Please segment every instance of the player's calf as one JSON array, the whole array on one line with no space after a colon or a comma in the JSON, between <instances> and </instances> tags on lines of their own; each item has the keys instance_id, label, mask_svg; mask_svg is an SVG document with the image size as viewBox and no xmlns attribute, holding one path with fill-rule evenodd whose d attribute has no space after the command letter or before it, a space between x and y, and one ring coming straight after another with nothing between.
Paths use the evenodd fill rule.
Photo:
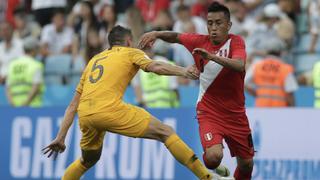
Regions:
<instances>
[{"instance_id":1,"label":"player's calf","mask_svg":"<svg viewBox=\"0 0 320 180\"><path fill-rule=\"evenodd\" d=\"M253 168L254 164L253 159L246 159L238 158L237 162L238 164L239 169L244 172L251 172Z\"/></svg>"},{"instance_id":2,"label":"player's calf","mask_svg":"<svg viewBox=\"0 0 320 180\"><path fill-rule=\"evenodd\" d=\"M253 160L252 158L248 159L237 158L237 167L235 171L234 176L236 180L250 180L251 178L252 173L253 169L253 164L254 166Z\"/></svg>"}]
</instances>

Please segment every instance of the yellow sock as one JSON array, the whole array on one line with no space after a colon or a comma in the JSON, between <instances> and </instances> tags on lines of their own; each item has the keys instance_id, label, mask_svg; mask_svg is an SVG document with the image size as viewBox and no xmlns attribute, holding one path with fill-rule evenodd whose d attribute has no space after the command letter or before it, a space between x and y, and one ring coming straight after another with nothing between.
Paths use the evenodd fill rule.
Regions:
<instances>
[{"instance_id":1,"label":"yellow sock","mask_svg":"<svg viewBox=\"0 0 320 180\"><path fill-rule=\"evenodd\" d=\"M77 159L77 160L73 162L73 163L69 165L65 172L63 178L62 176L62 180L79 180L82 175L87 171L87 168L81 164L80 159Z\"/></svg>"},{"instance_id":2,"label":"yellow sock","mask_svg":"<svg viewBox=\"0 0 320 180\"><path fill-rule=\"evenodd\" d=\"M211 176L208 170L196 156L192 150L182 141L178 135L174 134L173 133L165 142L165 144L168 149L175 158L182 164L191 170L198 178L202 179L211 177Z\"/></svg>"}]
</instances>

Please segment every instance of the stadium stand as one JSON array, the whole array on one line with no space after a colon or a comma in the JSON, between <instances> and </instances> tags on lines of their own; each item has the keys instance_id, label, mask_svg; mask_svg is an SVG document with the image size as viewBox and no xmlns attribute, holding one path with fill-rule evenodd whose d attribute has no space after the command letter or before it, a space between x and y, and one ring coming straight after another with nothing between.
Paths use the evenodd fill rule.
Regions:
<instances>
[{"instance_id":1,"label":"stadium stand","mask_svg":"<svg viewBox=\"0 0 320 180\"><path fill-rule=\"evenodd\" d=\"M61 84L59 85L66 84L68 81L69 83L69 77L71 68L71 64L72 60L70 55L64 54L62 55L58 55L48 56L50 57L46 58L45 67L45 82L48 84L57 84L55 85Z\"/></svg>"}]
</instances>

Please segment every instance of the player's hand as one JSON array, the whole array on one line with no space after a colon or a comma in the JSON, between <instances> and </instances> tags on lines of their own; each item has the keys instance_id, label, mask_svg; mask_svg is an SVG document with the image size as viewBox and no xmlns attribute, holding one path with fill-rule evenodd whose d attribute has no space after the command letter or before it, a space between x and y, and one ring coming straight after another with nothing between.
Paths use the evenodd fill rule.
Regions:
<instances>
[{"instance_id":1,"label":"player's hand","mask_svg":"<svg viewBox=\"0 0 320 180\"><path fill-rule=\"evenodd\" d=\"M53 154L53 158L56 159L59 153L65 152L64 151L66 147L64 141L64 139L56 139L52 141L51 144L50 144L46 147L42 149L42 151L44 155L48 154L48 156L46 157L50 158Z\"/></svg>"},{"instance_id":2,"label":"player's hand","mask_svg":"<svg viewBox=\"0 0 320 180\"><path fill-rule=\"evenodd\" d=\"M152 31L152 32L145 33L140 39L139 44L138 42L138 46L140 49L151 48L151 47L154 43L157 38L157 33L156 31Z\"/></svg>"},{"instance_id":3,"label":"player's hand","mask_svg":"<svg viewBox=\"0 0 320 180\"><path fill-rule=\"evenodd\" d=\"M192 53L194 56L195 54L198 55L202 56L202 58L207 59L211 59L212 58L212 54L207 51L207 50L200 48L195 48Z\"/></svg>"},{"instance_id":4,"label":"player's hand","mask_svg":"<svg viewBox=\"0 0 320 180\"><path fill-rule=\"evenodd\" d=\"M188 66L190 67L186 68L184 76L186 78L195 80L199 78L199 74L200 74L196 67L194 66Z\"/></svg>"},{"instance_id":5,"label":"player's hand","mask_svg":"<svg viewBox=\"0 0 320 180\"><path fill-rule=\"evenodd\" d=\"M190 65L192 66L187 67L187 71L188 71L193 74L199 77L200 76L200 72L196 66L195 63L194 65Z\"/></svg>"}]
</instances>

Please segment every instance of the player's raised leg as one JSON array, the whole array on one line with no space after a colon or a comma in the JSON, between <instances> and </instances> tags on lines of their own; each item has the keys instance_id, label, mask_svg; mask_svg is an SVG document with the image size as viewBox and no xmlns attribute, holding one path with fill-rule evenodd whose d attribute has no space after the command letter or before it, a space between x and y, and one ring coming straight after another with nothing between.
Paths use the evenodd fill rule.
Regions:
<instances>
[{"instance_id":1,"label":"player's raised leg","mask_svg":"<svg viewBox=\"0 0 320 180\"><path fill-rule=\"evenodd\" d=\"M171 127L165 124L153 117L150 123L148 128L145 133L142 137L144 138L148 138L157 140L163 142L174 157L182 164L191 170L198 178L203 179L210 179L212 178L210 173L209 172L199 159L197 158L195 154L184 142L175 132Z\"/></svg>"},{"instance_id":2,"label":"player's raised leg","mask_svg":"<svg viewBox=\"0 0 320 180\"><path fill-rule=\"evenodd\" d=\"M80 158L76 160L71 164L70 164L66 170L62 179L63 180L79 180L82 175L89 169L96 164L96 163L100 158L102 150L104 137L106 132L103 130L99 130L95 127L92 126L92 119L96 119L95 118L94 116L89 116L85 117L80 117L79 120L79 124L82 135L80 142L81 152L82 153Z\"/></svg>"},{"instance_id":3,"label":"player's raised leg","mask_svg":"<svg viewBox=\"0 0 320 180\"><path fill-rule=\"evenodd\" d=\"M64 174L62 178L62 180L79 180L82 175L90 168L96 164L100 158L102 150L102 147L96 150L82 150L82 156L81 158L76 160L71 164L69 165Z\"/></svg>"},{"instance_id":4,"label":"player's raised leg","mask_svg":"<svg viewBox=\"0 0 320 180\"><path fill-rule=\"evenodd\" d=\"M252 158L246 159L242 159L244 158L237 157L237 167L235 171L234 176L236 180L251 180L251 178L253 167L253 160Z\"/></svg>"}]
</instances>

